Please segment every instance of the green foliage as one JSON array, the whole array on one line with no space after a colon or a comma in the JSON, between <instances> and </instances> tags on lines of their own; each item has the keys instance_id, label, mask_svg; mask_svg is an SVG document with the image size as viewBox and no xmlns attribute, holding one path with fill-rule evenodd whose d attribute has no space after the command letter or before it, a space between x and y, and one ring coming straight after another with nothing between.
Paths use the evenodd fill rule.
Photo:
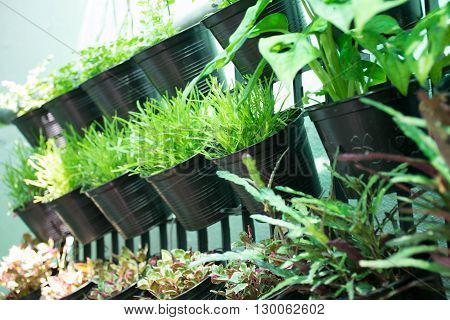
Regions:
<instances>
[{"instance_id":1,"label":"green foliage","mask_svg":"<svg viewBox=\"0 0 450 320\"><path fill-rule=\"evenodd\" d=\"M213 80L210 84L211 91L204 99L204 103L209 110L207 120L209 128L207 133L211 134L210 140L215 142L211 147L210 155L213 157L224 156L259 142L272 135L283 128L290 119L291 111L277 112L275 105L277 97L272 94L271 85L271 81L265 80L258 83L247 96L246 99L242 99L245 93L246 87L238 82L233 90L224 90L217 80Z\"/></svg>"},{"instance_id":2,"label":"green foliage","mask_svg":"<svg viewBox=\"0 0 450 320\"><path fill-rule=\"evenodd\" d=\"M249 262L232 261L227 266L219 265L213 265L211 275L212 282L217 284L222 283L226 284L224 290L216 292L215 293L230 300L253 300L257 299L269 291L279 283L280 279L269 271L258 267L256 265Z\"/></svg>"},{"instance_id":3,"label":"green foliage","mask_svg":"<svg viewBox=\"0 0 450 320\"><path fill-rule=\"evenodd\" d=\"M50 76L52 80L53 88L52 96L55 97L59 96L72 90L79 86L82 81L80 67L78 63L70 62L65 65L56 71L52 72Z\"/></svg>"},{"instance_id":4,"label":"green foliage","mask_svg":"<svg viewBox=\"0 0 450 320\"><path fill-rule=\"evenodd\" d=\"M131 152L128 152L127 145L127 141L129 138L129 128L116 118L110 120L104 117L103 125L97 124L92 125L85 130L83 138L75 136L75 139L70 139L70 143L76 144L77 153L77 157L74 161L75 169L81 182L84 190L92 189L112 180L125 173L124 167L131 161Z\"/></svg>"},{"instance_id":5,"label":"green foliage","mask_svg":"<svg viewBox=\"0 0 450 320\"><path fill-rule=\"evenodd\" d=\"M190 266L191 263L200 259L204 256L199 252L185 251L181 249L176 249L171 251L161 250L161 259L157 261L156 265L152 266L149 265L144 272L144 278L138 281L138 289L149 291L156 299L166 300L175 298L179 295L192 288L208 277L211 269L211 264L202 264L195 267Z\"/></svg>"},{"instance_id":6,"label":"green foliage","mask_svg":"<svg viewBox=\"0 0 450 320\"><path fill-rule=\"evenodd\" d=\"M142 49L147 46L147 45L143 38L139 37L133 37L129 39L121 38L115 41L100 46L92 47L85 49L80 52L81 56L80 63L81 61L81 77L82 81L85 81L104 71L105 71L126 60Z\"/></svg>"},{"instance_id":7,"label":"green foliage","mask_svg":"<svg viewBox=\"0 0 450 320\"><path fill-rule=\"evenodd\" d=\"M404 3L406 0L391 1L381 0L349 0L343 1L301 0L304 10L312 20L302 33L289 33L287 26L287 18L281 19L282 14L272 14L256 23L260 15L271 1L267 0L259 0L254 6L248 9L242 22L230 39L230 45L212 61L194 81L185 89L185 97L198 80L230 62L236 52L249 38L274 32L283 34L262 38L259 43L259 49L263 57L261 64L269 63L279 79L289 88L296 74L308 64L322 83L323 88L319 93L328 95L334 102L366 93L370 87L383 82L388 78L403 95L407 94L411 73L425 86L427 77L431 76L434 82L439 81L443 69L450 64L445 49L449 42L449 29L447 25L450 12L450 4L431 12L411 30L402 30L394 18L377 14ZM364 60L358 50L358 44L377 57L375 62ZM344 33L335 38L333 27L341 29ZM350 29L353 22L355 29ZM254 80L248 85L253 86Z\"/></svg>"},{"instance_id":8,"label":"green foliage","mask_svg":"<svg viewBox=\"0 0 450 320\"><path fill-rule=\"evenodd\" d=\"M49 62L52 59L49 57L36 67L29 71L25 83L21 85L11 81L2 81L1 85L8 90L4 93L0 93L0 108L13 113L18 116L20 116L32 110L39 108L46 102L51 99L52 95L53 86L50 78L43 75ZM0 120L0 121L5 122L9 119L6 117Z\"/></svg>"},{"instance_id":9,"label":"green foliage","mask_svg":"<svg viewBox=\"0 0 450 320\"><path fill-rule=\"evenodd\" d=\"M345 185L353 188L359 195L359 200L353 204L343 203L332 198L318 199L285 187L277 187L278 190L292 194L293 198L288 203L269 188L258 186L250 179L243 179L226 172L218 172L219 176L245 187L255 198L277 213L277 218L271 214L251 216L257 221L270 224L284 231L286 239L280 238L281 244L275 254L270 254L270 258L285 261L280 265L271 264L269 271L285 279L262 298L267 297L286 286L296 284L301 285L304 291L313 298L337 298L345 296L351 299L361 296L366 296L377 288L383 287L385 283L395 281L401 275L400 268L418 268L448 275L450 270L441 260L442 249L434 245L420 245L422 240L449 240L450 233L448 227L428 221L424 224L421 218L419 222L425 229L425 234L419 233L405 239L403 232L393 223L395 234L399 239L386 243L382 232L386 224L392 221L392 213L387 213L387 218L381 221L375 218L383 196L396 181L392 179L385 179L379 175L372 176L365 182L361 179L336 175ZM236 255L227 253L209 260L238 260L246 257L261 267L268 267L264 261L268 253L256 254L247 248ZM405 166L401 166L390 175L399 178L406 174ZM436 257L433 262L417 257L418 253L430 253ZM366 268L375 268L376 272Z\"/></svg>"},{"instance_id":10,"label":"green foliage","mask_svg":"<svg viewBox=\"0 0 450 320\"><path fill-rule=\"evenodd\" d=\"M78 164L78 156L76 147L76 143L69 142L66 148L62 149L57 146L53 139L47 141L45 148L41 153L31 155L28 160L28 164L35 172L35 178L31 179L26 179L25 182L30 185L38 188L43 191L34 197L34 202L39 202L46 203L56 199L73 190L81 185L81 181L74 164Z\"/></svg>"},{"instance_id":11,"label":"green foliage","mask_svg":"<svg viewBox=\"0 0 450 320\"><path fill-rule=\"evenodd\" d=\"M207 125L204 119L207 115L206 109L199 99L199 95L196 89L187 101L182 99L180 91L177 96L170 98L165 97L160 101L153 100L145 103L139 112L131 114L129 122L130 129L129 150L134 153L135 162L129 162L127 168L143 176L148 176L176 165L203 151L207 143Z\"/></svg>"},{"instance_id":12,"label":"green foliage","mask_svg":"<svg viewBox=\"0 0 450 320\"><path fill-rule=\"evenodd\" d=\"M139 250L136 254L124 247L121 253L117 258L117 262L106 261L102 263L98 263L93 280L97 286L89 292L88 299L97 300L101 300L106 299L118 294L138 281L138 280L143 273L147 265L147 248Z\"/></svg>"},{"instance_id":13,"label":"green foliage","mask_svg":"<svg viewBox=\"0 0 450 320\"><path fill-rule=\"evenodd\" d=\"M2 181L8 191L7 195L10 202L10 206L11 210L15 210L24 208L29 203L33 201L34 197L42 195L42 190L39 188L25 183L25 180L32 180L36 179L36 173L34 168L28 165L28 160L31 155L35 153L40 153L42 148L44 147L44 143L41 139L41 147L33 148L21 143L16 143L14 150L14 160L3 164Z\"/></svg>"}]
</instances>

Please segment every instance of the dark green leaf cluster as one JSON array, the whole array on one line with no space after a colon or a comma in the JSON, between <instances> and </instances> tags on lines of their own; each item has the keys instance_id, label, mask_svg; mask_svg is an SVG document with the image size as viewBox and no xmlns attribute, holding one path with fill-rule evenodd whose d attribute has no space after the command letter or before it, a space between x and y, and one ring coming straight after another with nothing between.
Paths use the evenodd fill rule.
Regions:
<instances>
[{"instance_id":1,"label":"dark green leaf cluster","mask_svg":"<svg viewBox=\"0 0 450 320\"><path fill-rule=\"evenodd\" d=\"M33 148L21 143L15 144L14 155L14 160L8 162L3 164L2 182L7 189L7 195L10 202L10 206L12 210L22 209L28 204L32 202L35 196L42 195L43 191L39 188L25 183L25 180L36 180L36 175L35 168L29 165L29 157L33 154L43 152L42 147Z\"/></svg>"}]
</instances>

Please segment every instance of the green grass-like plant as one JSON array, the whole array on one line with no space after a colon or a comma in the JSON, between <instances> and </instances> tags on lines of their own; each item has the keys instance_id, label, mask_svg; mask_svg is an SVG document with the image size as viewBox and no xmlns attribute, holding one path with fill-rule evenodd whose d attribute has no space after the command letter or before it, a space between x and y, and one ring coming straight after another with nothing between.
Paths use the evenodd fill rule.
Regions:
<instances>
[{"instance_id":1,"label":"green grass-like plant","mask_svg":"<svg viewBox=\"0 0 450 320\"><path fill-rule=\"evenodd\" d=\"M42 190L36 186L30 185L25 183L25 180L36 180L36 169L28 165L28 158L34 153L39 153L39 147L33 148L22 143L16 143L14 150L14 160L11 160L3 165L2 181L7 190L7 194L10 204L9 203L11 210L15 210L24 208L29 203L33 201L34 197L42 195Z\"/></svg>"},{"instance_id":2,"label":"green grass-like plant","mask_svg":"<svg viewBox=\"0 0 450 320\"><path fill-rule=\"evenodd\" d=\"M209 110L209 114L206 119L209 128L208 133L211 135L210 140L215 142L210 151L210 157L218 157L227 155L264 140L283 128L289 120L293 113L291 109L283 112L277 112L275 107L278 97L272 93L271 80L260 80L257 85L253 87L246 99L243 99L246 88L244 84L237 83L233 91L223 90L223 86L213 79L210 83L211 92L205 98L204 103ZM282 101L280 110L285 101Z\"/></svg>"},{"instance_id":3,"label":"green grass-like plant","mask_svg":"<svg viewBox=\"0 0 450 320\"><path fill-rule=\"evenodd\" d=\"M130 161L130 154L126 148L126 144L129 134L129 128L120 123L118 119L109 120L104 117L103 125L97 124L91 125L85 132L83 139L76 139L78 154L77 164L75 169L79 172L80 179L84 190L94 188L114 179L126 172L125 166Z\"/></svg>"},{"instance_id":4,"label":"green grass-like plant","mask_svg":"<svg viewBox=\"0 0 450 320\"><path fill-rule=\"evenodd\" d=\"M180 91L177 96L170 98L165 97L160 101L153 100L145 103L143 107L139 107L140 111L132 114L129 122L131 132L129 142L129 150L135 153L135 161L128 164L128 168L145 177L167 169L180 163L203 151L208 143L207 125L205 121L206 109L199 99L199 94L196 89L187 100L183 99Z\"/></svg>"},{"instance_id":5,"label":"green grass-like plant","mask_svg":"<svg viewBox=\"0 0 450 320\"><path fill-rule=\"evenodd\" d=\"M46 203L56 199L73 190L81 185L81 178L78 172L78 155L77 144L69 139L67 145L64 149L57 146L55 140L48 140L42 153L37 153L30 156L28 161L28 165L35 170L36 174L34 179L26 179L25 182L30 185L42 189L42 193L34 196L34 202L39 202Z\"/></svg>"}]
</instances>

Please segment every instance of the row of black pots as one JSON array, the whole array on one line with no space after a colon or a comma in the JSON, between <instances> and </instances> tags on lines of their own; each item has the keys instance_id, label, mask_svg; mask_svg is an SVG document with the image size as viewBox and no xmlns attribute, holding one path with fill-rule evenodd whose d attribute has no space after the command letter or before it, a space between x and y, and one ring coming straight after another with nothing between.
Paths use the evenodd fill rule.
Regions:
<instances>
[{"instance_id":1,"label":"row of black pots","mask_svg":"<svg viewBox=\"0 0 450 320\"><path fill-rule=\"evenodd\" d=\"M125 174L103 185L83 193L78 189L42 206L55 211L68 227L73 235L84 244L98 239L114 227L126 239L133 238L166 221L169 214L173 212L183 227L189 231L198 231L220 221L227 215L230 208L237 208L241 201L251 213L261 213L262 207L249 196L247 192L235 185L231 185L216 175L217 170L226 170L243 177L248 177L248 172L242 160L244 153L253 157L264 181L268 183L273 171L278 168L273 176L273 186L285 186L317 196L320 194L321 190L313 158L303 122L303 117L297 113L286 127L263 141L221 158L209 160L202 155L198 154L171 168L143 179L136 175Z\"/></svg>"},{"instance_id":2,"label":"row of black pots","mask_svg":"<svg viewBox=\"0 0 450 320\"><path fill-rule=\"evenodd\" d=\"M182 88L190 81L199 74L206 64L214 58L217 52L212 33L222 46L226 47L231 36L242 20L247 9L255 4L256 0L242 0L204 19L202 23L193 26L168 39L157 44L143 51L132 58L90 79L77 88L50 101L40 108L15 119L13 122L32 145L38 145L40 133L46 138L56 137L61 140L59 144L65 144L61 134L69 125L82 134L82 129L95 121L101 121L101 115L127 117L129 111L136 110L136 101L142 102L150 98L157 98L162 94L174 95L177 88ZM277 12L284 13L288 18L290 30L294 32L301 31L306 24L297 0L280 0L271 2L260 17ZM258 38L248 40L236 54L233 61L239 71L243 74L253 73L261 57L257 47ZM397 8L392 9L388 13L398 18L402 25L412 25L423 15L419 0L408 2ZM205 79L198 84L203 93L209 90ZM224 75L221 71L215 74L224 82ZM267 67L266 75L272 72Z\"/></svg>"},{"instance_id":3,"label":"row of black pots","mask_svg":"<svg viewBox=\"0 0 450 320\"><path fill-rule=\"evenodd\" d=\"M95 121L101 122L102 116L110 117L117 116L126 118L129 112L137 110L137 102L141 103L149 99L156 99L166 93L172 96L176 94L176 88L183 88L200 73L203 69L217 54L217 49L212 34L201 24L197 24L164 41L146 49L132 58L101 73L86 81L79 87L48 102L41 107L13 120L13 122L22 133L32 146L38 145L41 133L46 139L54 137L62 138L62 131L72 126L77 132L82 133L82 129L88 126ZM208 89L207 80L203 78L198 85L202 92L206 93ZM222 70L214 74L221 82L225 82L225 76Z\"/></svg>"},{"instance_id":4,"label":"row of black pots","mask_svg":"<svg viewBox=\"0 0 450 320\"><path fill-rule=\"evenodd\" d=\"M223 298L220 296L210 291L221 291L225 284L213 284L210 277L207 277L195 286L175 297L171 300L220 300ZM125 300L148 299L156 299L152 294L147 291L142 290L138 289L137 284L133 284L116 295L112 296L107 300Z\"/></svg>"}]
</instances>

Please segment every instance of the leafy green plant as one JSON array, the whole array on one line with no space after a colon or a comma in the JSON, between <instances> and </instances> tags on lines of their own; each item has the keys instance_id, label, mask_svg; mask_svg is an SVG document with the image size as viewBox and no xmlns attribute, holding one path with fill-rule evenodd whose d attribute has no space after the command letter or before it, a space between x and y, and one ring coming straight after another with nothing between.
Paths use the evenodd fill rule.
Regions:
<instances>
[{"instance_id":1,"label":"leafy green plant","mask_svg":"<svg viewBox=\"0 0 450 320\"><path fill-rule=\"evenodd\" d=\"M21 85L11 81L2 81L1 85L7 89L7 93L0 93L0 105L2 110L8 111L18 116L20 116L30 111L40 107L51 98L53 88L52 83L50 78L42 75L45 71L48 64L51 58L47 58L46 60L33 69L29 71L25 83ZM6 122L8 116L1 121Z\"/></svg>"},{"instance_id":2,"label":"leafy green plant","mask_svg":"<svg viewBox=\"0 0 450 320\"><path fill-rule=\"evenodd\" d=\"M34 154L29 157L28 164L35 172L35 179L25 179L25 182L30 185L41 189L42 193L34 196L34 201L45 203L52 201L75 189L81 185L81 181L78 169L78 159L77 144L70 141L64 149L58 147L53 139L47 141L45 148L42 153Z\"/></svg>"},{"instance_id":3,"label":"leafy green plant","mask_svg":"<svg viewBox=\"0 0 450 320\"><path fill-rule=\"evenodd\" d=\"M126 248L123 248L121 253L117 258L117 262L106 261L96 268L95 274L93 281L97 286L89 292L88 297L89 299L100 300L108 298L118 294L125 289L137 282L142 275L147 265L147 248L141 249L135 254Z\"/></svg>"},{"instance_id":4,"label":"leafy green plant","mask_svg":"<svg viewBox=\"0 0 450 320\"><path fill-rule=\"evenodd\" d=\"M375 1L355 0L332 1L318 0L301 0L302 6L312 21L302 33L289 33L287 19L283 14L277 13L267 16L257 23L258 17L272 0L259 0L255 5L247 10L245 17L236 31L230 38L230 45L206 67L203 71L185 90L185 96L199 79L231 61L235 53L248 38L275 32L283 34L260 39L259 48L263 58L254 77L259 77L267 61L271 66L278 77L288 88L299 71L308 64L324 86L321 92L327 94L334 102L367 92L371 86L384 82L387 77L402 94L406 95L412 72L423 86L430 73L436 82L439 78L443 69L450 62L444 50L448 42L448 32L447 23L450 12L449 4L430 13L411 30L402 30L394 18L379 13L404 3L406 0L391 1L379 0ZM358 44L375 56L376 62L363 60L358 50ZM333 26L343 32L338 38L334 37ZM355 27L351 29L352 22Z\"/></svg>"},{"instance_id":5,"label":"leafy green plant","mask_svg":"<svg viewBox=\"0 0 450 320\"><path fill-rule=\"evenodd\" d=\"M377 174L392 184L412 194L411 198L401 198L404 202L416 206L421 211L421 226L412 225L420 231L403 235L387 242L388 246L396 249L395 253L385 258L376 260L364 260L360 262L360 266L376 269L389 269L397 267L412 267L437 272L447 276L450 274L450 268L448 262L448 251L438 245L438 240L450 242L450 226L439 223L439 219L450 222L450 193L449 189L450 181L449 156L450 152L449 137L449 130L450 124L448 112L448 94L437 94L431 100L423 91L420 95L421 101L420 110L425 119L406 116L383 104L366 99L364 102L390 114L396 123L410 139L414 140L428 160L410 158L402 156L376 153L363 156L344 154L340 156L341 161L357 161L379 159L389 160L406 164L417 169L418 173L393 172L381 172ZM432 257L431 261L416 257L417 254L425 254ZM426 128L432 135L427 135L422 129Z\"/></svg>"},{"instance_id":6,"label":"leafy green plant","mask_svg":"<svg viewBox=\"0 0 450 320\"><path fill-rule=\"evenodd\" d=\"M76 145L77 152L77 156L74 160L75 169L78 173L79 179L82 183L83 190L86 190L97 187L107 182L112 180L125 173L121 168L131 161L129 152L127 152L126 143L129 138L129 130L127 126L122 124L117 118L110 120L104 117L102 125L98 124L91 125L84 133L83 139L75 133L69 135L68 143Z\"/></svg>"},{"instance_id":7,"label":"leafy green plant","mask_svg":"<svg viewBox=\"0 0 450 320\"><path fill-rule=\"evenodd\" d=\"M199 99L199 95L196 89L187 101L183 99L180 91L176 97L169 98L165 97L161 101L152 100L139 107L140 112L131 114L129 124L131 132L129 142L129 151L134 153L135 162L130 162L127 167L133 171L144 176L148 176L164 170L176 165L203 151L208 142L207 125L204 119L207 115L207 111L204 105Z\"/></svg>"},{"instance_id":8,"label":"leafy green plant","mask_svg":"<svg viewBox=\"0 0 450 320\"><path fill-rule=\"evenodd\" d=\"M51 273L51 269L56 267L57 250L51 240L47 243L36 243L32 240L31 236L26 234L20 246L12 246L9 250L9 254L0 261L0 285L10 292L6 295L0 294L0 298L9 299L19 299L39 289L41 284Z\"/></svg>"},{"instance_id":9,"label":"leafy green plant","mask_svg":"<svg viewBox=\"0 0 450 320\"><path fill-rule=\"evenodd\" d=\"M211 270L211 264L201 264L195 267L190 266L191 262L197 261L205 255L198 252L185 251L181 249L176 249L171 251L161 250L161 259L156 262L156 265L148 266L144 272L144 276L137 284L139 289L148 291L157 299L165 300L174 298L192 288L208 277Z\"/></svg>"},{"instance_id":10,"label":"leafy green plant","mask_svg":"<svg viewBox=\"0 0 450 320\"><path fill-rule=\"evenodd\" d=\"M41 285L41 299L46 300L57 300L70 295L93 278L97 265L98 264L88 258L86 262L74 262L72 256L72 252L74 241L74 237L67 237L64 247L57 254L57 266L56 264L57 271L57 275L48 275Z\"/></svg>"},{"instance_id":11,"label":"leafy green plant","mask_svg":"<svg viewBox=\"0 0 450 320\"><path fill-rule=\"evenodd\" d=\"M257 299L275 287L282 279L271 272L266 268L258 266L250 260L241 259L230 261L227 265L219 264L212 265L211 277L212 283L221 284L225 284L224 288L214 293L231 300L253 300ZM270 263L274 265L279 265L284 261L278 259L275 254L280 246L281 242L273 239L267 239L255 244L251 235L245 232L241 233L239 241L233 243L233 247L256 251L265 257L263 263Z\"/></svg>"},{"instance_id":12,"label":"leafy green plant","mask_svg":"<svg viewBox=\"0 0 450 320\"><path fill-rule=\"evenodd\" d=\"M284 127L292 114L289 110L282 112L277 112L275 105L279 97L273 95L271 85L272 81L266 80L260 80L243 101L246 87L238 82L232 91L224 90L223 86L218 83L214 78L210 83L211 92L204 99L204 103L209 109L209 113L206 119L209 127L208 133L211 133L211 141L215 141L211 147L210 156L215 157L227 155L261 141L272 135ZM284 102L279 108L282 109Z\"/></svg>"},{"instance_id":13,"label":"leafy green plant","mask_svg":"<svg viewBox=\"0 0 450 320\"><path fill-rule=\"evenodd\" d=\"M14 162L12 161L3 164L2 181L8 191L8 198L10 202L10 206L11 210L16 210L24 208L25 206L33 201L34 197L42 195L42 190L38 187L27 184L25 180L36 180L36 173L34 168L28 165L28 159L32 154L41 152L42 151L39 147L33 148L21 143L16 143L14 150ZM42 146L45 142L41 141Z\"/></svg>"},{"instance_id":14,"label":"leafy green plant","mask_svg":"<svg viewBox=\"0 0 450 320\"><path fill-rule=\"evenodd\" d=\"M70 91L74 89L81 84L82 81L80 67L79 63L74 62L70 62L50 74L50 77L53 85L52 98L59 96Z\"/></svg>"}]
</instances>

